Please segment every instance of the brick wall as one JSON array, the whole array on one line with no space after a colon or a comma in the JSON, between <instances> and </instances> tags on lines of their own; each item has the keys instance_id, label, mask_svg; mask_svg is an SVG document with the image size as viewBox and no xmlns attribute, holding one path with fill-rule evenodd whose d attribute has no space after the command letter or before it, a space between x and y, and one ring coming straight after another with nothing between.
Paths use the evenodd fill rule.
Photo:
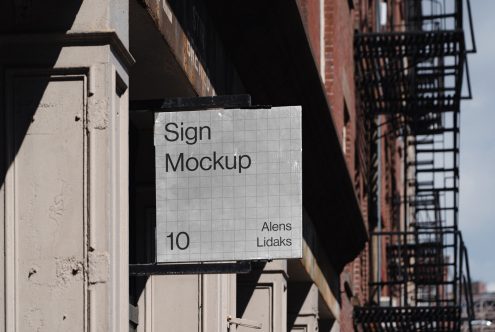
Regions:
<instances>
[{"instance_id":1,"label":"brick wall","mask_svg":"<svg viewBox=\"0 0 495 332\"><path fill-rule=\"evenodd\" d=\"M320 17L320 0L298 0L296 1L300 11L304 26L305 26L307 35L315 61L318 67L319 71L321 71L320 54L321 50L320 39L320 24L321 26Z\"/></svg>"},{"instance_id":2,"label":"brick wall","mask_svg":"<svg viewBox=\"0 0 495 332\"><path fill-rule=\"evenodd\" d=\"M361 204L363 215L367 210L367 201L365 181L366 175L366 152L362 150L362 145L366 144L362 112L356 111L356 97L354 76L353 33L356 17L356 11L350 9L349 0L325 0L323 5L324 25L323 29L320 28L320 2L312 0L297 0L315 60L320 69L324 69L324 85L332 116L347 164L350 177L355 181L356 194ZM341 317L339 317L341 331L353 331L352 320L352 310L354 305L365 300L367 295L368 271L367 265L368 251L366 250L343 269L341 277ZM324 65L320 64L320 47L323 47L324 55ZM349 297L345 289L345 283L352 292L352 297ZM323 32L323 46L320 42L322 39L319 32ZM356 132L358 128L361 136L357 137Z\"/></svg>"},{"instance_id":3,"label":"brick wall","mask_svg":"<svg viewBox=\"0 0 495 332\"><path fill-rule=\"evenodd\" d=\"M348 0L325 1L324 51L325 55L325 86L328 100L330 104L332 115L347 162L349 173L353 179L356 172L355 165L355 147L357 118L354 73L353 38L354 12L349 6ZM341 289L342 295L340 325L342 331L353 331L352 320L353 303L362 297L362 254L345 267L341 277ZM350 299L346 291L345 285L348 280L353 294ZM363 192L357 192L358 198L363 198Z\"/></svg>"},{"instance_id":4,"label":"brick wall","mask_svg":"<svg viewBox=\"0 0 495 332\"><path fill-rule=\"evenodd\" d=\"M347 163L349 174L354 181L355 188L364 218L368 221L368 180L371 167L369 157L370 142L368 136L369 129L365 120L365 110L361 109L356 91L354 53L354 30L371 31L375 24L375 0L353 0L354 9L350 7L349 0L325 0L322 8L319 0L297 0L298 4L315 60L320 69L324 70L323 81L333 120ZM341 275L341 317L339 317L341 331L353 331L352 318L353 305L363 305L368 301L370 291L368 285L371 273L369 263L375 254L366 246L362 253L345 267ZM395 138L381 140L381 149L382 177L379 181L383 190L379 199L383 224L386 229L391 229L398 218L397 208L394 204L394 199L401 191L400 174L400 147ZM382 243L382 261L386 263L385 243ZM320 27L320 11L323 7L324 27ZM385 131L394 129L386 125L381 129ZM325 53L321 64L321 49ZM387 267L383 263L382 268L383 275ZM352 293L349 298L348 294L350 289Z\"/></svg>"}]
</instances>

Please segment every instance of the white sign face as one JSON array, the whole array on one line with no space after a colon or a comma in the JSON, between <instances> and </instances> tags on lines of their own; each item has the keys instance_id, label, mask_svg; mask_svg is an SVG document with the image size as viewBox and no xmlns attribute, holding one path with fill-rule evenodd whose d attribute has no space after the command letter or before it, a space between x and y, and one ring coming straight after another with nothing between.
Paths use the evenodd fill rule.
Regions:
<instances>
[{"instance_id":1,"label":"white sign face","mask_svg":"<svg viewBox=\"0 0 495 332\"><path fill-rule=\"evenodd\" d=\"M231 109L156 113L154 135L156 162L156 224L157 262L186 262L297 258L302 257L302 168L301 107L279 107L268 109Z\"/></svg>"}]
</instances>

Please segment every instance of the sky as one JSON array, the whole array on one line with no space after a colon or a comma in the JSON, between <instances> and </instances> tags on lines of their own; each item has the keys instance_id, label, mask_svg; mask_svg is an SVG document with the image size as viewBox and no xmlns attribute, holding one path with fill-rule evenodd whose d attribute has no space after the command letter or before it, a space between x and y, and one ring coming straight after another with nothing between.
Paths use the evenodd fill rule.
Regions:
<instances>
[{"instance_id":1,"label":"sky","mask_svg":"<svg viewBox=\"0 0 495 332\"><path fill-rule=\"evenodd\" d=\"M477 46L477 53L468 57L474 99L462 103L461 110L460 187L459 225L469 252L471 275L472 279L486 282L490 291L495 291L495 121L495 20L493 16L495 12L495 0L471 0L475 35Z\"/></svg>"}]
</instances>

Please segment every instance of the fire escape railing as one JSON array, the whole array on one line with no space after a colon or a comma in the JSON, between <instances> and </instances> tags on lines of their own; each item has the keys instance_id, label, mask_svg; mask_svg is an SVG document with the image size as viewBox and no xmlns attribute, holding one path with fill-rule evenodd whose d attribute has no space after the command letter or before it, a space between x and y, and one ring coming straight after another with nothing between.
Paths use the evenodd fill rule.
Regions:
<instances>
[{"instance_id":1,"label":"fire escape railing","mask_svg":"<svg viewBox=\"0 0 495 332\"><path fill-rule=\"evenodd\" d=\"M469 327L474 316L467 254L458 225L459 177L459 123L461 99L471 98L471 88L466 56L476 48L472 26L469 0L403 0L404 23L389 26L389 30L384 32L356 33L355 40L356 74L361 106L374 124L378 116L386 120L388 131L383 135L393 135L403 141L403 191L398 202L401 206L402 222L393 228L372 232L370 243L380 247L378 254L386 261L375 269L381 272L370 281L370 298L367 304L354 308L354 322L359 331L460 331L464 321ZM470 49L467 49L463 24L463 4L466 4L471 35ZM463 91L463 82L467 83Z\"/></svg>"}]
</instances>

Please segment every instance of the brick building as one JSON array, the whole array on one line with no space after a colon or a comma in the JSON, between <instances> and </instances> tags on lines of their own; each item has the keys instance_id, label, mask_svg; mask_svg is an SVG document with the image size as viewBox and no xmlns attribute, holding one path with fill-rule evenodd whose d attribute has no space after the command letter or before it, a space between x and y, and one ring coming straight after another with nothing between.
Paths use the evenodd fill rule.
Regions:
<instances>
[{"instance_id":1,"label":"brick building","mask_svg":"<svg viewBox=\"0 0 495 332\"><path fill-rule=\"evenodd\" d=\"M271 1L149 0L9 1L0 4L0 137L0 249L0 331L251 331L333 331L374 330L386 327L396 330L414 330L415 323L424 324L426 330L460 330L451 317L460 320L461 301L460 294L467 254L457 229L458 167L458 116L468 47L464 35L462 14L470 13L461 0L445 0L449 4L439 9L426 0L279 0ZM156 264L156 187L153 112L223 107L257 107L302 106L302 259L231 262L232 271ZM441 154L454 164L437 164ZM403 316L406 325L398 328L397 317Z\"/></svg>"}]
</instances>

